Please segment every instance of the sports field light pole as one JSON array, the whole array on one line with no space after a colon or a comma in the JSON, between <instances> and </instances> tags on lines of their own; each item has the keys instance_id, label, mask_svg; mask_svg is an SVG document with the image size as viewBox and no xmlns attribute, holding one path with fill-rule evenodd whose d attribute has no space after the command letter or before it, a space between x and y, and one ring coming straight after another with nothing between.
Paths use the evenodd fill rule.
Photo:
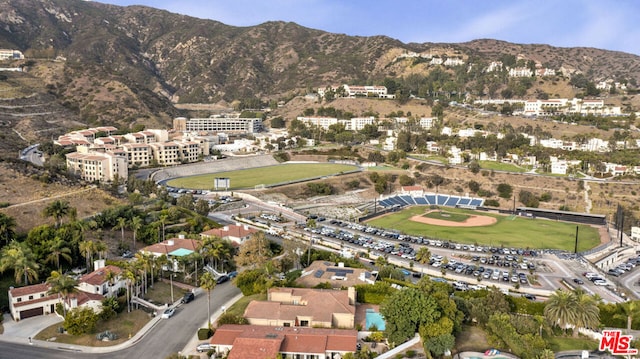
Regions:
<instances>
[{"instance_id":1,"label":"sports field light pole","mask_svg":"<svg viewBox=\"0 0 640 359\"><path fill-rule=\"evenodd\" d=\"M576 226L576 231L575 242L575 246L574 253L577 254L578 246L578 234L579 226Z\"/></svg>"}]
</instances>

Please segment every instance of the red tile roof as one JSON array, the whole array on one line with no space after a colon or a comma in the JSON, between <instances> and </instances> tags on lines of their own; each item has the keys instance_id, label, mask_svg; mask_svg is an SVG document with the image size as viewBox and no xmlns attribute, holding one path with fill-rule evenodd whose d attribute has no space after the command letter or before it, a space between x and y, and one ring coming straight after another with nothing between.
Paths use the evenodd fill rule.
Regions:
<instances>
[{"instance_id":1,"label":"red tile roof","mask_svg":"<svg viewBox=\"0 0 640 359\"><path fill-rule=\"evenodd\" d=\"M48 292L50 287L48 283L40 283L42 284L37 284L25 286L17 288L10 289L10 293L13 298L37 293Z\"/></svg>"},{"instance_id":2,"label":"red tile roof","mask_svg":"<svg viewBox=\"0 0 640 359\"><path fill-rule=\"evenodd\" d=\"M83 275L79 280L79 282L83 282L95 286L100 285L106 282L106 274L110 271L117 275L122 273L122 269L116 266L112 265L108 265L104 267L90 273Z\"/></svg>"},{"instance_id":3,"label":"red tile roof","mask_svg":"<svg viewBox=\"0 0 640 359\"><path fill-rule=\"evenodd\" d=\"M257 326L253 325L231 325L227 324L218 328L209 343L216 345L233 345L228 357L232 359L236 358L241 359L247 358L258 359L274 358L278 352L292 352L314 354L323 353L327 351L356 352L357 330L328 329L314 328Z\"/></svg>"},{"instance_id":4,"label":"red tile roof","mask_svg":"<svg viewBox=\"0 0 640 359\"><path fill-rule=\"evenodd\" d=\"M102 301L104 298L104 296L99 294L94 293L90 293L82 291L78 291L78 292L70 295L67 299L69 302L71 298L76 298L77 300L77 305L80 306L92 300L98 301Z\"/></svg>"},{"instance_id":5,"label":"red tile roof","mask_svg":"<svg viewBox=\"0 0 640 359\"><path fill-rule=\"evenodd\" d=\"M229 237L240 238L244 238L258 232L258 230L246 226L238 225L229 225L224 227L212 229L201 233L201 236L213 236L218 237L224 239Z\"/></svg>"},{"instance_id":6,"label":"red tile roof","mask_svg":"<svg viewBox=\"0 0 640 359\"><path fill-rule=\"evenodd\" d=\"M140 251L166 255L178 249L184 248L192 251L196 251L200 246L200 241L195 239L175 238L171 238L159 243L154 244L146 247Z\"/></svg>"}]
</instances>

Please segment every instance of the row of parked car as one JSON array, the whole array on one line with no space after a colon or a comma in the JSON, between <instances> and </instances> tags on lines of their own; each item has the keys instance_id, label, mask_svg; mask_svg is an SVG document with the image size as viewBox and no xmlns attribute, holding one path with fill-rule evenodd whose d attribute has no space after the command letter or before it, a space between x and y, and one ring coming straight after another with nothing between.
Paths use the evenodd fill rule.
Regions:
<instances>
[{"instance_id":1,"label":"row of parked car","mask_svg":"<svg viewBox=\"0 0 640 359\"><path fill-rule=\"evenodd\" d=\"M480 266L476 264L468 264L452 260L445 264L442 263L442 256L438 255L433 255L430 262L433 267L442 268L460 274L471 275L477 278L487 279L491 279L495 281L499 281L501 280L505 282L518 283L524 285L529 284L526 274L522 272L518 272L514 269L504 269L502 270L494 268L485 268L484 266Z\"/></svg>"},{"instance_id":2,"label":"row of parked car","mask_svg":"<svg viewBox=\"0 0 640 359\"><path fill-rule=\"evenodd\" d=\"M615 267L608 270L607 274L617 277L623 274L632 270L639 264L640 264L640 256L637 256L639 257L629 259L625 262L620 264Z\"/></svg>"}]
</instances>

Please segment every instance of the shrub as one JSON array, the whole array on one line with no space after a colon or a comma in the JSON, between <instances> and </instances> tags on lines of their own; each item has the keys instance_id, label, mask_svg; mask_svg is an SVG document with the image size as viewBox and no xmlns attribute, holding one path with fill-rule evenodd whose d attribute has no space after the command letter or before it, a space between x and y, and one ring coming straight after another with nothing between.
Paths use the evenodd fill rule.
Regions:
<instances>
[{"instance_id":1,"label":"shrub","mask_svg":"<svg viewBox=\"0 0 640 359\"><path fill-rule=\"evenodd\" d=\"M213 335L213 331L209 328L199 328L197 332L198 339L201 340L205 340L209 338Z\"/></svg>"}]
</instances>

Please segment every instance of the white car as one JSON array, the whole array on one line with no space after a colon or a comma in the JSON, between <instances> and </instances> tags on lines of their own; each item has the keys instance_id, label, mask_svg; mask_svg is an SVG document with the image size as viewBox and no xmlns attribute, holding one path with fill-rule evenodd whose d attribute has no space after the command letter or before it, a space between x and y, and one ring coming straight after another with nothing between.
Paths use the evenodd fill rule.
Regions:
<instances>
[{"instance_id":1,"label":"white car","mask_svg":"<svg viewBox=\"0 0 640 359\"><path fill-rule=\"evenodd\" d=\"M604 286L608 285L607 281L606 280L598 279L593 282L596 285L600 286Z\"/></svg>"},{"instance_id":2,"label":"white car","mask_svg":"<svg viewBox=\"0 0 640 359\"><path fill-rule=\"evenodd\" d=\"M175 308L169 308L162 313L161 318L164 319L168 319L174 315L175 313Z\"/></svg>"},{"instance_id":3,"label":"white car","mask_svg":"<svg viewBox=\"0 0 640 359\"><path fill-rule=\"evenodd\" d=\"M210 350L215 350L215 346L212 344L208 343L205 343L198 345L196 349L198 353L206 352Z\"/></svg>"}]
</instances>

